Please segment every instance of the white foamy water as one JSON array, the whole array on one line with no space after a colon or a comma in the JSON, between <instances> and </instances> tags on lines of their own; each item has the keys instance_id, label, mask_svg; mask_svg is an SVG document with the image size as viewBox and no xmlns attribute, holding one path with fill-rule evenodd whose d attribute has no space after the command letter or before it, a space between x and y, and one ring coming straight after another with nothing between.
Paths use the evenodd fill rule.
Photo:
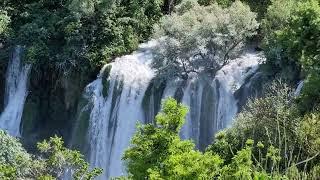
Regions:
<instances>
[{"instance_id":1,"label":"white foamy water","mask_svg":"<svg viewBox=\"0 0 320 180\"><path fill-rule=\"evenodd\" d=\"M130 55L124 56L115 60L115 62L111 64L112 67L108 79L109 85L107 97L103 97L102 93L103 89L102 76L90 84L89 84L85 91L92 91L93 96L89 99L93 102L93 109L90 116L89 138L90 152L90 162L93 167L100 167L104 169L103 175L98 179L107 179L111 177L121 176L125 174L125 169L121 158L125 149L129 146L130 141L135 131L136 123L144 120L144 113L141 105L144 94L150 82L154 75L153 71L149 65L152 59L149 49L155 44L151 42L140 46L140 50Z\"/></svg>"},{"instance_id":2,"label":"white foamy water","mask_svg":"<svg viewBox=\"0 0 320 180\"><path fill-rule=\"evenodd\" d=\"M304 80L301 80L298 84L298 85L294 93L294 97L298 97L300 95L304 85Z\"/></svg>"},{"instance_id":3,"label":"white foamy water","mask_svg":"<svg viewBox=\"0 0 320 180\"><path fill-rule=\"evenodd\" d=\"M15 49L9 62L6 76L5 97L5 107L3 111L0 116L0 129L6 130L10 135L15 136L20 136L20 125L24 107L25 100L27 96L28 92L27 86L28 78L29 73L32 65L26 64L24 65L21 59L22 48L19 46L15 48Z\"/></svg>"},{"instance_id":4,"label":"white foamy water","mask_svg":"<svg viewBox=\"0 0 320 180\"><path fill-rule=\"evenodd\" d=\"M198 148L203 149L212 142L214 134L218 131L229 126L238 111L237 100L234 96L235 91L239 89L244 84L246 79L257 71L259 63L262 59L260 55L256 53L247 53L242 56L234 60L217 72L216 76L213 80L200 78L198 77L189 80L185 89L182 103L189 107L189 112L186 117L186 122L182 129L181 136L185 139L193 139Z\"/></svg>"}]
</instances>

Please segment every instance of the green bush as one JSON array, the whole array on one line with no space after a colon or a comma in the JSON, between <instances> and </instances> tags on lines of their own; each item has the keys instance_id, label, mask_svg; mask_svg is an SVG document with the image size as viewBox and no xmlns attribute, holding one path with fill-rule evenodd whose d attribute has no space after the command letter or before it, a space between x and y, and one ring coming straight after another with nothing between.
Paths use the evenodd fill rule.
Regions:
<instances>
[{"instance_id":1,"label":"green bush","mask_svg":"<svg viewBox=\"0 0 320 180\"><path fill-rule=\"evenodd\" d=\"M50 140L41 142L37 146L40 153L36 155L32 155L28 153L22 146L20 142L15 138L10 136L3 131L0 131L0 179L10 180L13 179L44 179L49 180L57 179L61 178L67 170L73 171L73 179L78 179L91 180L98 176L103 170L95 168L93 170L89 170L89 164L85 161L83 156L78 151L70 150L64 147L62 139L57 137L50 138Z\"/></svg>"}]
</instances>

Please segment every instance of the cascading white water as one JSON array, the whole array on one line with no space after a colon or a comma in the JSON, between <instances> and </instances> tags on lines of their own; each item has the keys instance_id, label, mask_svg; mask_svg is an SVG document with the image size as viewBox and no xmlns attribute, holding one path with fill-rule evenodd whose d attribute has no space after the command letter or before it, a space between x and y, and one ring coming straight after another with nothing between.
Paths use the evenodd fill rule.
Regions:
<instances>
[{"instance_id":1,"label":"cascading white water","mask_svg":"<svg viewBox=\"0 0 320 180\"><path fill-rule=\"evenodd\" d=\"M150 49L154 44L156 42L148 42L150 43L141 45L139 50L131 55L126 56L116 59L114 63L110 63L112 67L108 79L108 94L105 98L103 95L103 82L103 75L87 86L86 91L92 94L90 101L94 104L90 116L89 138L90 148L90 162L93 167L100 167L104 169L104 172L100 179L107 179L110 177L116 177L124 174L125 170L121 160L124 150L129 146L130 140L135 130L136 123L144 120L144 113L141 105L144 95L149 83L154 75L153 71L149 65L152 59Z\"/></svg>"},{"instance_id":2,"label":"cascading white water","mask_svg":"<svg viewBox=\"0 0 320 180\"><path fill-rule=\"evenodd\" d=\"M149 122L155 118L145 116L153 116L156 112L146 113L143 104L144 98L147 97L148 109L153 111L157 111L154 102L161 102L153 96L150 92L146 94L149 85L154 86L150 82L154 76L154 72L150 66L152 59L151 49L155 45L154 41L141 45L139 50L131 55L121 57L117 59L112 63L104 67L97 79L86 87L85 97L89 100L90 107L92 106L89 123L88 136L89 149L88 158L92 167L100 167L104 169L103 175L99 179L107 179L118 176L125 175L125 169L121 160L123 153L130 143L130 140L135 131L136 122ZM193 139L199 149L203 149L212 142L213 136L217 131L228 126L238 111L237 100L234 96L235 91L245 84L248 77L252 75L257 71L259 62L262 58L256 53L246 53L218 71L214 79L204 76L193 76L184 83L178 80L168 82L163 90L162 99L175 95L182 87L183 95L180 100L190 108L186 118L186 122L181 131L181 137L184 139ZM111 66L111 69L107 78L104 76Z\"/></svg>"},{"instance_id":3,"label":"cascading white water","mask_svg":"<svg viewBox=\"0 0 320 180\"><path fill-rule=\"evenodd\" d=\"M184 95L182 100L183 101L181 102L189 107L189 111L187 115L186 116L186 121L184 125L181 130L181 138L186 139L193 139L197 147L199 147L199 143L198 139L200 138L200 125L201 109L202 93L203 95L204 86L203 81L199 80L198 78L194 78L187 82L187 87L184 91Z\"/></svg>"},{"instance_id":4,"label":"cascading white water","mask_svg":"<svg viewBox=\"0 0 320 180\"><path fill-rule=\"evenodd\" d=\"M219 93L218 120L217 118L218 125L219 123L218 129L221 129L231 125L231 121L235 116L238 111L237 102L234 96L235 91L239 89L245 82L246 78L255 73L258 69L259 62L262 60L260 54L252 53L246 53L246 54L235 60L231 63L223 68L219 71L216 77L220 84Z\"/></svg>"},{"instance_id":5,"label":"cascading white water","mask_svg":"<svg viewBox=\"0 0 320 180\"><path fill-rule=\"evenodd\" d=\"M219 130L228 127L238 111L237 100L234 96L235 91L239 89L244 84L246 79L257 71L259 63L262 60L260 55L256 53L247 53L242 56L234 60L217 72L216 76L213 80L196 77L188 81L184 91L184 95L181 102L189 107L189 112L186 118L186 122L182 129L181 137L185 139L193 139L198 148L204 149L206 145L210 144L215 133Z\"/></svg>"},{"instance_id":6,"label":"cascading white water","mask_svg":"<svg viewBox=\"0 0 320 180\"><path fill-rule=\"evenodd\" d=\"M304 80L301 80L298 84L298 85L294 93L294 97L298 97L300 95L304 85Z\"/></svg>"},{"instance_id":7,"label":"cascading white water","mask_svg":"<svg viewBox=\"0 0 320 180\"><path fill-rule=\"evenodd\" d=\"M0 114L0 129L6 130L10 134L13 136L20 136L20 127L21 119L24 107L25 100L28 93L27 88L28 76L31 68L31 64L23 64L21 57L22 48L18 45L15 49L9 62L6 76L5 97L4 102L5 100L4 106L5 105L4 111Z\"/></svg>"}]
</instances>

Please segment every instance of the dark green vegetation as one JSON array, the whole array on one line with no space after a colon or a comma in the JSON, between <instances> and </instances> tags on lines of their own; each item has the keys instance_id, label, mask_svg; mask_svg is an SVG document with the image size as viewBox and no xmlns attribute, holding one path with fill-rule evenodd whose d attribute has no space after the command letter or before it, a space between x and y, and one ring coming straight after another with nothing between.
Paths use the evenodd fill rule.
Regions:
<instances>
[{"instance_id":1,"label":"dark green vegetation","mask_svg":"<svg viewBox=\"0 0 320 180\"><path fill-rule=\"evenodd\" d=\"M276 3L269 8L265 24L266 35L265 40L266 53L268 60L267 64L272 71L291 81L295 79L302 78L306 79L304 88L299 101L300 108L303 112L312 110L318 106L320 89L319 88L320 76L319 72L320 52L319 47L320 35L320 8L319 1L315 0L301 1L290 0Z\"/></svg>"},{"instance_id":2,"label":"dark green vegetation","mask_svg":"<svg viewBox=\"0 0 320 180\"><path fill-rule=\"evenodd\" d=\"M79 180L81 179L86 180L90 180L97 176L102 172L101 169L97 169L89 170L89 164L84 160L82 155L77 151L70 150L64 147L62 139L56 136L49 139L49 141L44 140L43 142L37 144L38 154L34 155L28 154L21 144L17 139L10 136L4 132L0 130L0 179L4 180L23 179L53 180L63 177L65 172L72 171L73 173L73 179Z\"/></svg>"},{"instance_id":3,"label":"dark green vegetation","mask_svg":"<svg viewBox=\"0 0 320 180\"><path fill-rule=\"evenodd\" d=\"M6 0L1 7L7 11L8 16L11 17L11 24L12 33L10 38L10 42L26 46L25 60L37 66L49 66L65 74L72 70L85 71L89 72L94 69L109 61L115 56L130 52L135 49L140 42L147 39L152 30L153 24L160 18L162 2L157 0L143 1L109 1L69 0L58 1L34 0L21 2Z\"/></svg>"}]
</instances>

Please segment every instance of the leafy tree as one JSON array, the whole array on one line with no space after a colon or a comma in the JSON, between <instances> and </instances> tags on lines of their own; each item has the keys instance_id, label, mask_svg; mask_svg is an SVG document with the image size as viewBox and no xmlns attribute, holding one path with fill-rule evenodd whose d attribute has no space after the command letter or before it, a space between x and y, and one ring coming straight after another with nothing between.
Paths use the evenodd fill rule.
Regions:
<instances>
[{"instance_id":1,"label":"leafy tree","mask_svg":"<svg viewBox=\"0 0 320 180\"><path fill-rule=\"evenodd\" d=\"M303 89L302 90L301 94L298 99L298 103L299 109L302 113L307 113L305 112L311 111L315 109L319 106L320 102L320 78L319 74L315 73L310 73L304 81Z\"/></svg>"},{"instance_id":2,"label":"leafy tree","mask_svg":"<svg viewBox=\"0 0 320 180\"><path fill-rule=\"evenodd\" d=\"M89 164L85 161L83 156L78 151L70 150L64 147L63 144L62 138L55 136L48 141L44 140L43 142L38 143L37 147L41 153L41 158L45 159L45 174L48 174L54 177L61 177L66 171L66 169L70 169L73 174L73 178L76 180L84 179L86 180L90 180L102 173L102 170L96 168L92 170L89 170Z\"/></svg>"},{"instance_id":3,"label":"leafy tree","mask_svg":"<svg viewBox=\"0 0 320 180\"><path fill-rule=\"evenodd\" d=\"M296 6L296 0L273 0L271 5L268 8L265 18L262 23L262 32L264 36L263 44L263 48L267 59L266 63L269 71L273 74L280 74L281 78L293 80L299 76L300 71L300 67L296 57L291 57L294 55L287 52L291 50L286 47L286 43L288 43L285 37L280 37L282 33L283 29L288 28L290 19L294 10Z\"/></svg>"},{"instance_id":4,"label":"leafy tree","mask_svg":"<svg viewBox=\"0 0 320 180\"><path fill-rule=\"evenodd\" d=\"M156 125L150 124L138 126L138 130L132 140L132 145L125 153L123 158L127 164L129 175L134 179L143 179L147 178L152 179L210 179L216 176L220 165L222 161L219 157L209 152L207 153L202 153L196 150L195 149L195 145L190 141L184 141L180 139L178 134L181 127L184 122L184 118L187 112L187 108L181 104L177 103L174 99L169 98L163 102L163 111L156 116Z\"/></svg>"},{"instance_id":5,"label":"leafy tree","mask_svg":"<svg viewBox=\"0 0 320 180\"><path fill-rule=\"evenodd\" d=\"M12 179L20 177L29 176L32 174L32 170L34 170L30 167L33 165L32 159L32 156L27 153L24 149L19 141L15 138L8 135L3 131L0 131L0 176L1 180L3 178Z\"/></svg>"},{"instance_id":6,"label":"leafy tree","mask_svg":"<svg viewBox=\"0 0 320 180\"><path fill-rule=\"evenodd\" d=\"M263 97L251 100L247 104L242 112L238 114L233 126L235 132L239 132L239 137L243 137L242 142L249 138L256 141L260 141L267 145L274 145L285 144L281 141L288 141L294 135L290 133L295 130L297 119L294 119L298 116L296 112L295 107L292 107L293 95L293 91L286 84L279 80L271 83L270 87L265 87L264 93L266 94ZM279 137L279 132L282 136L285 132L287 140L282 139L285 137Z\"/></svg>"},{"instance_id":7,"label":"leafy tree","mask_svg":"<svg viewBox=\"0 0 320 180\"><path fill-rule=\"evenodd\" d=\"M252 11L257 13L259 19L263 19L269 5L272 4L272 0L242 0L240 1L249 5ZM216 3L224 7L228 7L229 6L234 2L237 0L198 0L199 4L204 5L209 5L215 3Z\"/></svg>"},{"instance_id":8,"label":"leafy tree","mask_svg":"<svg viewBox=\"0 0 320 180\"><path fill-rule=\"evenodd\" d=\"M299 137L301 138L301 142L303 142L305 148L308 153L314 155L319 155L320 145L320 116L319 111L314 112L316 113L312 113L305 116L300 123L299 128Z\"/></svg>"},{"instance_id":9,"label":"leafy tree","mask_svg":"<svg viewBox=\"0 0 320 180\"><path fill-rule=\"evenodd\" d=\"M176 11L170 16L166 16L161 19L160 24L156 26L154 37L161 38L160 42L155 49L155 59L153 63L154 68L157 69L159 76L165 79L169 78L178 77L186 80L191 73L209 73L213 75L220 69L240 54L246 39L254 35L258 26L255 13L251 12L249 7L238 1L234 3L228 8L223 8L216 4L208 6L200 6L196 1L186 0L177 6Z\"/></svg>"},{"instance_id":10,"label":"leafy tree","mask_svg":"<svg viewBox=\"0 0 320 180\"><path fill-rule=\"evenodd\" d=\"M6 32L8 28L8 25L10 21L10 17L8 16L6 11L0 10L0 36L4 35Z\"/></svg>"},{"instance_id":11,"label":"leafy tree","mask_svg":"<svg viewBox=\"0 0 320 180\"><path fill-rule=\"evenodd\" d=\"M28 153L26 151L22 146L20 142L15 138L10 136L4 132L0 131L0 179L35 179L52 180L61 178L64 173L69 169L73 175L73 179L78 180L92 180L102 172L101 169L97 169L89 170L89 164L85 161L83 156L78 151L70 150L64 147L62 139L57 137L50 138L50 141L45 141L38 143L38 147L40 154L35 156Z\"/></svg>"},{"instance_id":12,"label":"leafy tree","mask_svg":"<svg viewBox=\"0 0 320 180\"><path fill-rule=\"evenodd\" d=\"M292 0L289 1L275 0L273 5L269 8L265 24L266 38L265 37L267 63L274 72L283 74L281 76L293 81L300 77L306 77L305 87L302 93L302 97L300 102L302 111L312 110L313 107L317 105L319 94L319 88L317 88L319 77L319 49L320 15L320 6L318 0L310 0L306 1Z\"/></svg>"},{"instance_id":13,"label":"leafy tree","mask_svg":"<svg viewBox=\"0 0 320 180\"><path fill-rule=\"evenodd\" d=\"M86 0L29 0L23 3L17 3L11 0L5 0L2 6L7 7L9 16L11 16L12 28L15 33L12 37L12 41L26 47L26 61L34 64L33 68L37 70L49 69L52 71L67 75L73 72L92 72L115 57L132 51L137 48L139 43L148 39L151 34L153 24L157 22L162 15L161 8L163 4L163 0L151 0L143 1L139 0L127 1L99 0L90 1Z\"/></svg>"}]
</instances>

